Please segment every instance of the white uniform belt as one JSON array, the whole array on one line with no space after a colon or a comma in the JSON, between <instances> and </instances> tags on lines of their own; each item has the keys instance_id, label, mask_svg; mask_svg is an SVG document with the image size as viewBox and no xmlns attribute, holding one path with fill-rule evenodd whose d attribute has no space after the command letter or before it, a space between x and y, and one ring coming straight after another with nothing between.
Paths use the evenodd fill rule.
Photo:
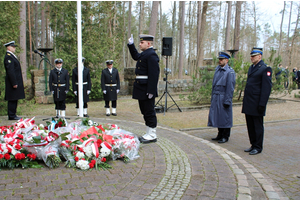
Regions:
<instances>
[{"instance_id":1,"label":"white uniform belt","mask_svg":"<svg viewBox=\"0 0 300 200\"><path fill-rule=\"evenodd\" d=\"M138 75L137 74L136 79L148 79L148 76L144 75Z\"/></svg>"},{"instance_id":2,"label":"white uniform belt","mask_svg":"<svg viewBox=\"0 0 300 200\"><path fill-rule=\"evenodd\" d=\"M105 84L105 86L117 86L117 84Z\"/></svg>"},{"instance_id":3,"label":"white uniform belt","mask_svg":"<svg viewBox=\"0 0 300 200\"><path fill-rule=\"evenodd\" d=\"M88 82L83 82L83 86L84 85L88 84ZM78 82L74 83L77 85L78 85Z\"/></svg>"},{"instance_id":4,"label":"white uniform belt","mask_svg":"<svg viewBox=\"0 0 300 200\"><path fill-rule=\"evenodd\" d=\"M56 84L52 83L53 87L54 86L62 87L60 86L66 86L66 84Z\"/></svg>"}]
</instances>

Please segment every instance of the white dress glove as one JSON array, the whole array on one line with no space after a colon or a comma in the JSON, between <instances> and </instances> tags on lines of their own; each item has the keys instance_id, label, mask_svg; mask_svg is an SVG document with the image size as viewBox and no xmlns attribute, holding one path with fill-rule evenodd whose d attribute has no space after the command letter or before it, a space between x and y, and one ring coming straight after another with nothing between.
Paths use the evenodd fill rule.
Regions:
<instances>
[{"instance_id":1,"label":"white dress glove","mask_svg":"<svg viewBox=\"0 0 300 200\"><path fill-rule=\"evenodd\" d=\"M50 91L52 92L53 95L54 93L54 91Z\"/></svg>"},{"instance_id":2,"label":"white dress glove","mask_svg":"<svg viewBox=\"0 0 300 200\"><path fill-rule=\"evenodd\" d=\"M153 96L153 94L148 94L148 98L151 99Z\"/></svg>"},{"instance_id":3,"label":"white dress glove","mask_svg":"<svg viewBox=\"0 0 300 200\"><path fill-rule=\"evenodd\" d=\"M87 95L88 95L92 92L90 90L87 90Z\"/></svg>"},{"instance_id":4,"label":"white dress glove","mask_svg":"<svg viewBox=\"0 0 300 200\"><path fill-rule=\"evenodd\" d=\"M103 93L106 94L106 90L103 90Z\"/></svg>"},{"instance_id":5,"label":"white dress glove","mask_svg":"<svg viewBox=\"0 0 300 200\"><path fill-rule=\"evenodd\" d=\"M119 93L119 89L117 89L116 93L117 91L117 95Z\"/></svg>"},{"instance_id":6,"label":"white dress glove","mask_svg":"<svg viewBox=\"0 0 300 200\"><path fill-rule=\"evenodd\" d=\"M77 97L77 91L74 91L74 93Z\"/></svg>"},{"instance_id":7,"label":"white dress glove","mask_svg":"<svg viewBox=\"0 0 300 200\"><path fill-rule=\"evenodd\" d=\"M68 91L68 90L66 90L65 92L67 95Z\"/></svg>"},{"instance_id":8,"label":"white dress glove","mask_svg":"<svg viewBox=\"0 0 300 200\"><path fill-rule=\"evenodd\" d=\"M131 34L131 36L128 40L129 45L133 44L134 42L133 38L133 34Z\"/></svg>"}]
</instances>

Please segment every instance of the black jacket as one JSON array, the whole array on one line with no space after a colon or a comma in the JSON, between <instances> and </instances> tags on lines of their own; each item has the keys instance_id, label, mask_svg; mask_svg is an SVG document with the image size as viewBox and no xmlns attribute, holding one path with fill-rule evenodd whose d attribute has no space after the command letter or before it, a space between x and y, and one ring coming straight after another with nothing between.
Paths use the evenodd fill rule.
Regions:
<instances>
[{"instance_id":1,"label":"black jacket","mask_svg":"<svg viewBox=\"0 0 300 200\"><path fill-rule=\"evenodd\" d=\"M62 101L66 99L66 93L69 89L69 74L67 70L63 68L60 71L55 68L56 69L51 70L49 76L49 89L50 91L54 91L54 96L53 94L54 100L55 101Z\"/></svg>"},{"instance_id":2,"label":"black jacket","mask_svg":"<svg viewBox=\"0 0 300 200\"><path fill-rule=\"evenodd\" d=\"M118 71L116 68L112 68L112 73L110 73L108 68L106 68L102 70L101 81L101 85L102 91L106 90L106 94L104 94L104 100L107 101L112 101L117 100L117 90L120 90L120 80ZM114 84L117 86L109 86L105 84Z\"/></svg>"},{"instance_id":3,"label":"black jacket","mask_svg":"<svg viewBox=\"0 0 300 200\"><path fill-rule=\"evenodd\" d=\"M22 73L20 63L16 57L15 59L15 56L8 52L6 52L4 59L4 64L6 72L5 83L5 100L13 100L24 99L25 97L24 87L23 82ZM17 88L13 88L14 84L19 86Z\"/></svg>"},{"instance_id":4,"label":"black jacket","mask_svg":"<svg viewBox=\"0 0 300 200\"><path fill-rule=\"evenodd\" d=\"M271 67L267 67L265 63L261 60L261 61L257 63L257 64L253 69L253 65L251 65L248 72L248 76L244 94L242 112L248 115L257 116L265 116L265 112L267 103L271 92L272 84L272 69ZM260 113L258 110L259 105L260 106L265 107L264 112Z\"/></svg>"},{"instance_id":5,"label":"black jacket","mask_svg":"<svg viewBox=\"0 0 300 200\"><path fill-rule=\"evenodd\" d=\"M91 92L92 83L91 85L90 70L88 68L84 67L83 70L83 100L85 103L89 101L89 95L87 94L87 90L90 90ZM73 92L76 91L78 91L78 67L75 67L72 72L72 84ZM76 101L77 103L78 99L78 93L76 97L75 95Z\"/></svg>"},{"instance_id":6,"label":"black jacket","mask_svg":"<svg viewBox=\"0 0 300 200\"><path fill-rule=\"evenodd\" d=\"M141 53L138 53L138 52L135 47L134 44L130 45L128 43L128 47L130 52L133 59L137 61L136 65L135 74L138 76L148 76L148 79L136 79L134 83L133 92L133 96L132 94L133 99L143 100L147 100L148 99L147 94L153 94L154 98L158 96L157 90L157 86L159 77L160 70L159 65L159 58L153 48L149 48Z\"/></svg>"}]
</instances>

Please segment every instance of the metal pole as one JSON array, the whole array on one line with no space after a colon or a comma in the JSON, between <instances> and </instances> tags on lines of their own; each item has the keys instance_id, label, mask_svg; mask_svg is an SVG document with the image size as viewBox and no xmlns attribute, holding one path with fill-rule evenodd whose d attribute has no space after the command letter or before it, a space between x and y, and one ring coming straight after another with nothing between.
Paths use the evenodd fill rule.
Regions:
<instances>
[{"instance_id":1,"label":"metal pole","mask_svg":"<svg viewBox=\"0 0 300 200\"><path fill-rule=\"evenodd\" d=\"M81 1L77 1L77 37L78 43L77 41L78 47L78 94L79 116L82 117L83 117L83 71L82 66L83 68L82 59L82 36L81 17Z\"/></svg>"},{"instance_id":2,"label":"metal pole","mask_svg":"<svg viewBox=\"0 0 300 200\"><path fill-rule=\"evenodd\" d=\"M164 112L164 116L167 108L167 84L168 78L167 80L168 72L168 56L166 56L166 80L165 95L165 101Z\"/></svg>"},{"instance_id":3,"label":"metal pole","mask_svg":"<svg viewBox=\"0 0 300 200\"><path fill-rule=\"evenodd\" d=\"M47 80L48 80L47 73L47 65L46 61L47 57L46 56L46 51L45 53L44 64L44 68L45 82L45 89L44 94L47 95L48 90L47 92L48 88L47 85L48 87Z\"/></svg>"}]
</instances>

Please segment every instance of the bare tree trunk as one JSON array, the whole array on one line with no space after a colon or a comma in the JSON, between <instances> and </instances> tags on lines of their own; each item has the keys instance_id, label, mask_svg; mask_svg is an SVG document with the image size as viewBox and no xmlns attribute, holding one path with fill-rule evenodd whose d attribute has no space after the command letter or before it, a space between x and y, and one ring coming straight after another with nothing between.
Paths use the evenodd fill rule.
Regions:
<instances>
[{"instance_id":1,"label":"bare tree trunk","mask_svg":"<svg viewBox=\"0 0 300 200\"><path fill-rule=\"evenodd\" d=\"M282 36L282 29L284 17L286 2L285 0L284 2L284 6L282 12L282 16L280 28L280 33L279 44L278 55L281 55L281 50Z\"/></svg>"},{"instance_id":2,"label":"bare tree trunk","mask_svg":"<svg viewBox=\"0 0 300 200\"><path fill-rule=\"evenodd\" d=\"M300 5L298 5L298 11L296 23L293 36L292 39L291 47L290 60L289 66L291 66L292 62L294 49L293 50L294 43L296 38L299 33L298 32L298 26L300 15Z\"/></svg>"},{"instance_id":3,"label":"bare tree trunk","mask_svg":"<svg viewBox=\"0 0 300 200\"><path fill-rule=\"evenodd\" d=\"M139 34L142 34L143 32L144 17L144 6L145 2L144 1L140 1L140 8L139 23Z\"/></svg>"},{"instance_id":4,"label":"bare tree trunk","mask_svg":"<svg viewBox=\"0 0 300 200\"><path fill-rule=\"evenodd\" d=\"M128 52L126 45L127 44L126 42L128 38L127 37L126 32L124 32L123 37L124 35L123 44L123 65L125 69L127 67L126 62L126 52ZM123 1L122 4L122 12L123 16L126 16L125 15L125 7L126 1ZM126 30L125 19L125 17L124 17L123 18L123 30Z\"/></svg>"},{"instance_id":5,"label":"bare tree trunk","mask_svg":"<svg viewBox=\"0 0 300 200\"><path fill-rule=\"evenodd\" d=\"M291 21L292 9L293 1L291 1L290 9L289 20L288 28L287 39L287 45L288 55L290 55L290 50L291 52L290 45L290 36L289 38L290 30ZM289 66L290 64L290 62L292 61L288 60Z\"/></svg>"},{"instance_id":6,"label":"bare tree trunk","mask_svg":"<svg viewBox=\"0 0 300 200\"><path fill-rule=\"evenodd\" d=\"M150 23L149 30L149 34L154 36L155 38L156 34L156 29L158 17L158 11L159 1L153 1L151 14ZM153 47L155 43L155 39L153 42Z\"/></svg>"},{"instance_id":7,"label":"bare tree trunk","mask_svg":"<svg viewBox=\"0 0 300 200\"><path fill-rule=\"evenodd\" d=\"M31 67L33 65L32 50L32 44L31 29L31 23L30 8L30 3L29 1L27 2L28 8L28 19L29 35L29 49L30 59L30 63Z\"/></svg>"},{"instance_id":8,"label":"bare tree trunk","mask_svg":"<svg viewBox=\"0 0 300 200\"><path fill-rule=\"evenodd\" d=\"M34 19L35 23L35 50L38 46L38 29L39 31L38 26L38 4L36 0L35 3L35 21ZM36 66L38 69L39 65L38 67L39 63L39 58L38 54L35 54L35 60Z\"/></svg>"},{"instance_id":9,"label":"bare tree trunk","mask_svg":"<svg viewBox=\"0 0 300 200\"><path fill-rule=\"evenodd\" d=\"M199 41L198 51L197 60L197 66L199 69L202 65L203 67L203 56L204 58L203 51L204 53L203 49L205 29L206 21L206 16L208 5L208 1L204 1L203 3L203 7L201 21L201 25Z\"/></svg>"},{"instance_id":10,"label":"bare tree trunk","mask_svg":"<svg viewBox=\"0 0 300 200\"><path fill-rule=\"evenodd\" d=\"M177 52L176 51L176 42L175 38L176 40L176 1L174 1L173 11L172 16L172 41L173 45L172 43L173 49L175 46L175 51L172 52ZM175 67L176 53L175 54L175 56L174 54L172 58L171 69L171 74L174 75Z\"/></svg>"},{"instance_id":11,"label":"bare tree trunk","mask_svg":"<svg viewBox=\"0 0 300 200\"><path fill-rule=\"evenodd\" d=\"M200 45L200 37L201 21L201 3L203 2L199 1L198 2L197 18L197 47L201 46ZM197 55L198 53L198 47L197 49Z\"/></svg>"},{"instance_id":12,"label":"bare tree trunk","mask_svg":"<svg viewBox=\"0 0 300 200\"><path fill-rule=\"evenodd\" d=\"M189 68L191 66L192 48L192 31L193 33L192 27L193 23L192 25L192 3L190 0L189 5L189 13L188 17L189 17L188 21L189 35L189 46L188 61L187 66L185 67L186 71L188 67ZM189 69L188 69L189 71L191 70Z\"/></svg>"},{"instance_id":13,"label":"bare tree trunk","mask_svg":"<svg viewBox=\"0 0 300 200\"><path fill-rule=\"evenodd\" d=\"M21 21L20 30L20 45L21 49L20 58L20 62L22 70L22 76L24 81L28 80L27 79L27 70L26 53L26 1L20 1L21 8L20 11L20 17Z\"/></svg>"},{"instance_id":14,"label":"bare tree trunk","mask_svg":"<svg viewBox=\"0 0 300 200\"><path fill-rule=\"evenodd\" d=\"M127 38L130 38L131 36L131 15L132 3L133 2L129 1L129 5L128 18L128 33ZM127 67L130 67L130 61L131 61L130 57L130 53L131 52L127 51Z\"/></svg>"},{"instance_id":15,"label":"bare tree trunk","mask_svg":"<svg viewBox=\"0 0 300 200\"><path fill-rule=\"evenodd\" d=\"M178 78L181 79L182 79L182 74L184 62L184 27L185 23L184 25L185 17L185 1L180 1L181 10L181 14L180 29L180 45L179 50L180 48L179 63L179 71Z\"/></svg>"},{"instance_id":16,"label":"bare tree trunk","mask_svg":"<svg viewBox=\"0 0 300 200\"><path fill-rule=\"evenodd\" d=\"M230 49L229 42L230 44L230 38L231 22L230 24L231 18L232 3L231 1L227 1L228 6L227 19L226 29L225 38L225 51Z\"/></svg>"},{"instance_id":17,"label":"bare tree trunk","mask_svg":"<svg viewBox=\"0 0 300 200\"><path fill-rule=\"evenodd\" d=\"M239 50L239 46L240 34L240 23L241 13L241 9L242 1L237 1L236 4L236 9L235 24L234 41L234 48L235 50ZM256 36L256 33L255 34Z\"/></svg>"},{"instance_id":18,"label":"bare tree trunk","mask_svg":"<svg viewBox=\"0 0 300 200\"><path fill-rule=\"evenodd\" d=\"M41 4L41 47L44 48L45 46L45 1L42 1Z\"/></svg>"}]
</instances>

